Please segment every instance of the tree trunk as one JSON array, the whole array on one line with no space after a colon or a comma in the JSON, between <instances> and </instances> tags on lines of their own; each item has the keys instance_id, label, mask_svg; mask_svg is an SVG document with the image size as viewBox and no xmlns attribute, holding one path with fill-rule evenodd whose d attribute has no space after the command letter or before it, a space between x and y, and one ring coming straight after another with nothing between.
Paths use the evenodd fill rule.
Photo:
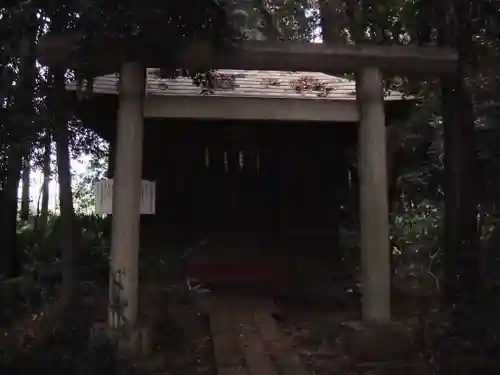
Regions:
<instances>
[{"instance_id":1,"label":"tree trunk","mask_svg":"<svg viewBox=\"0 0 500 375\"><path fill-rule=\"evenodd\" d=\"M44 152L42 169L43 173L43 177L42 192L39 227L43 234L47 225L48 218L49 196L50 172L51 141L51 136L49 132L48 132L45 138Z\"/></svg>"},{"instance_id":2,"label":"tree trunk","mask_svg":"<svg viewBox=\"0 0 500 375\"><path fill-rule=\"evenodd\" d=\"M465 82L471 44L471 35L467 25L469 24L468 3L461 0L456 0L453 4L455 8L455 22L447 25L443 21L443 26L439 28L439 45L451 45L457 48L459 56L459 68L454 76L443 80L442 99L443 99L445 186L445 280L445 293L448 306L461 306L465 308L472 308L480 288L481 278L478 245L476 202L474 194L475 168L475 144L474 111L470 94ZM447 11L444 4L438 19L447 20Z\"/></svg>"},{"instance_id":3,"label":"tree trunk","mask_svg":"<svg viewBox=\"0 0 500 375\"><path fill-rule=\"evenodd\" d=\"M460 117L455 125L455 133L457 125L461 134L460 161L462 170L460 175L461 189L460 195L461 201L461 221L459 229L461 234L460 249L458 256L459 287L464 298L462 302L466 308L473 308L480 293L481 286L480 253L478 247L477 216L477 200L474 183L477 179L476 171L477 159L475 143L475 114L470 90L467 86L466 81L468 74L468 67L471 62L472 44L472 34L470 28L471 21L470 12L470 1L455 0L455 11L457 20L456 24L458 28L457 32L456 43L460 61L457 77L456 95L458 100L456 108L460 108Z\"/></svg>"},{"instance_id":4,"label":"tree trunk","mask_svg":"<svg viewBox=\"0 0 500 375\"><path fill-rule=\"evenodd\" d=\"M7 180L4 186L4 190L2 195L3 199L1 203L2 215L1 229L0 233L1 237L2 249L0 253L0 274L9 277L15 277L19 275L19 261L17 251L17 217L18 195L18 186L21 175L22 163L21 153L18 145L11 145L7 159Z\"/></svg>"},{"instance_id":5,"label":"tree trunk","mask_svg":"<svg viewBox=\"0 0 500 375\"><path fill-rule=\"evenodd\" d=\"M76 232L75 218L73 204L73 197L71 185L71 178L69 144L68 115L65 103L67 94L65 87L64 69L54 69L52 72L54 86L52 91L53 99L52 104L55 117L54 122L54 135L56 146L57 166L59 181L59 197L61 224L62 271L62 278L64 293L69 307L77 300L78 274L78 256L77 243L75 238Z\"/></svg>"},{"instance_id":6,"label":"tree trunk","mask_svg":"<svg viewBox=\"0 0 500 375\"><path fill-rule=\"evenodd\" d=\"M20 218L25 221L29 220L30 212L30 177L31 171L29 161L29 156L26 156L23 161L22 182L22 194L21 207Z\"/></svg>"},{"instance_id":7,"label":"tree trunk","mask_svg":"<svg viewBox=\"0 0 500 375\"><path fill-rule=\"evenodd\" d=\"M345 44L345 38L343 34L343 30L346 25L346 16L340 0L320 0L319 2L321 19L321 25L323 38L323 42L335 44Z\"/></svg>"},{"instance_id":8,"label":"tree trunk","mask_svg":"<svg viewBox=\"0 0 500 375\"><path fill-rule=\"evenodd\" d=\"M348 25L349 33L351 38L354 43L359 43L365 41L365 29L364 18L362 12L362 8L359 0L345 0L345 8L346 16L348 21Z\"/></svg>"},{"instance_id":9,"label":"tree trunk","mask_svg":"<svg viewBox=\"0 0 500 375\"><path fill-rule=\"evenodd\" d=\"M68 122L70 115L68 111L68 93L65 87L65 71L62 67L49 70L49 78L52 84L48 99L53 121L52 128L56 149L57 167L59 187L59 200L61 225L62 271L62 279L64 295L69 319L72 315L72 311L78 303L78 284L79 280L78 267L78 253L77 230L73 204L73 195L71 185L71 178ZM50 31L56 33L63 33L69 23L69 13L57 8L50 16L51 22Z\"/></svg>"},{"instance_id":10,"label":"tree trunk","mask_svg":"<svg viewBox=\"0 0 500 375\"><path fill-rule=\"evenodd\" d=\"M23 167L23 155L27 154L34 133L32 127L33 115L33 94L36 78L36 67L35 44L37 32L35 12L33 8L27 12L25 21L24 36L21 40L19 54L20 59L18 83L15 88L15 100L12 108L13 116L11 123L12 128L9 135L9 147L7 153L7 180L4 186L1 220L0 241L2 248L0 263L0 273L10 276L18 276L20 269L16 237L18 201L18 189Z\"/></svg>"}]
</instances>

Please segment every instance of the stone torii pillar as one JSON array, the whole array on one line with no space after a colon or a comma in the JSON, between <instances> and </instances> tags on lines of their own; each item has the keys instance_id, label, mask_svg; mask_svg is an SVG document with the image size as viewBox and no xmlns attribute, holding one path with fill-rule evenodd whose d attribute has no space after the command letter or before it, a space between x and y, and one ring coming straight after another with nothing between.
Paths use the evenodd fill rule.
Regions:
<instances>
[{"instance_id":1,"label":"stone torii pillar","mask_svg":"<svg viewBox=\"0 0 500 375\"><path fill-rule=\"evenodd\" d=\"M138 311L138 269L139 247L140 204L141 188L143 144L143 107L145 87L145 68L138 62L124 62L121 68L119 90L119 104L118 108L113 190L111 252L109 304L109 325L111 329L120 331L125 333L125 342L130 342L135 333Z\"/></svg>"},{"instance_id":2,"label":"stone torii pillar","mask_svg":"<svg viewBox=\"0 0 500 375\"><path fill-rule=\"evenodd\" d=\"M386 138L382 76L380 69L373 67L365 67L356 76L357 99L360 113L360 120L358 138L358 163L360 204L359 211L360 218L361 260L362 278L361 282L362 296L362 317L364 322L389 323L391 319L391 289L390 285L391 273L389 230L389 217L386 150Z\"/></svg>"}]
</instances>

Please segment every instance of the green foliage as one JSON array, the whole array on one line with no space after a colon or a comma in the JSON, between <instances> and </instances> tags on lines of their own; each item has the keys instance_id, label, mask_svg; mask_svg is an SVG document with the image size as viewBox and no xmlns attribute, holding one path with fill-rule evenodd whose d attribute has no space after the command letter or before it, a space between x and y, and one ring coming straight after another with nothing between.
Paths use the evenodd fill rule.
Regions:
<instances>
[{"instance_id":1,"label":"green foliage","mask_svg":"<svg viewBox=\"0 0 500 375\"><path fill-rule=\"evenodd\" d=\"M393 221L392 232L392 239L395 246L402 252L411 247L415 249L430 248L437 246L440 242L439 239L441 234L440 227L442 216L442 209L427 201L423 201L417 205L405 208L402 215L396 215Z\"/></svg>"},{"instance_id":2,"label":"green foliage","mask_svg":"<svg viewBox=\"0 0 500 375\"><path fill-rule=\"evenodd\" d=\"M90 143L88 144L92 147L87 148L84 146L74 144L72 149L75 155L80 159L79 161L84 170L78 173L73 173L73 188L75 211L86 215L92 213L95 205L95 193L94 191L95 183L105 178L108 169L109 151L109 144L93 133L89 132L89 134L79 134L72 139ZM83 156L88 156L88 160L83 160Z\"/></svg>"},{"instance_id":3,"label":"green foliage","mask_svg":"<svg viewBox=\"0 0 500 375\"><path fill-rule=\"evenodd\" d=\"M234 2L226 7L237 29L241 30L244 37L251 40L272 40L277 38L287 40L309 40L313 39L318 22L317 12L313 12L311 8L311 2L307 0L272 1L266 2L258 0L245 0Z\"/></svg>"},{"instance_id":4,"label":"green foliage","mask_svg":"<svg viewBox=\"0 0 500 375\"><path fill-rule=\"evenodd\" d=\"M61 279L60 216L51 216L43 232L33 224L20 222L18 228L18 242L23 268L22 275L14 279L0 280L0 305L10 307L3 309L0 321L13 319L22 310L30 311L54 296L60 288ZM82 254L80 265L84 279L94 282L107 279L109 252L109 233L107 220L94 216L87 216L83 215L76 218L80 232Z\"/></svg>"}]
</instances>

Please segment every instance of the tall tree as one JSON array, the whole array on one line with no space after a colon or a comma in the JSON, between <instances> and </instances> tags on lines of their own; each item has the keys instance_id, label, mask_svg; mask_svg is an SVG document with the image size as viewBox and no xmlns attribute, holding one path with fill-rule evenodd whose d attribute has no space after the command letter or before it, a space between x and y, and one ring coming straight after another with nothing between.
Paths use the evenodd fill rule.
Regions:
<instances>
[{"instance_id":1,"label":"tall tree","mask_svg":"<svg viewBox=\"0 0 500 375\"><path fill-rule=\"evenodd\" d=\"M51 73L53 81L52 96L53 94L53 103L59 103L51 108L54 112L54 135L56 146L57 169L58 173L59 191L59 203L61 219L62 277L63 287L67 302L71 304L77 300L78 279L78 266L79 250L77 238L77 229L75 217L71 181L70 150L70 138L68 129L69 115L67 112L66 100L68 93L65 88L65 81L64 70L58 69L54 69Z\"/></svg>"},{"instance_id":2,"label":"tall tree","mask_svg":"<svg viewBox=\"0 0 500 375\"><path fill-rule=\"evenodd\" d=\"M59 199L61 235L60 239L62 266L62 280L65 299L68 307L74 306L77 301L79 280L78 269L79 248L77 238L77 232L71 183L70 146L70 135L68 127L72 114L68 110L72 107L68 105L69 94L66 90L66 70L62 68L49 69L48 78L49 85L48 90L47 108L50 125L46 136L45 147L50 147L50 138L49 134L53 132L56 149L57 168L59 187ZM51 20L50 31L61 34L65 32L70 24L72 15L70 8L63 6L48 10Z\"/></svg>"},{"instance_id":3,"label":"tall tree","mask_svg":"<svg viewBox=\"0 0 500 375\"><path fill-rule=\"evenodd\" d=\"M16 276L19 272L19 265L17 259L17 245L16 236L18 201L18 186L23 166L23 158L27 153L35 135L33 109L34 90L37 76L36 66L35 47L38 29L38 21L36 15L36 9L30 4L20 5L15 13L10 15L10 21L14 24L22 25L18 33L23 36L18 39L18 43L13 43L13 47L17 46L19 61L19 73L13 94L9 115L3 125L8 127L9 144L5 149L5 177L2 195L2 232L2 261L0 262L1 272L9 276Z\"/></svg>"},{"instance_id":4,"label":"tall tree","mask_svg":"<svg viewBox=\"0 0 500 375\"><path fill-rule=\"evenodd\" d=\"M474 188L476 165L475 126L475 116L471 93L467 83L474 49L471 30L471 3L466 0L452 0L450 8L441 10L441 20L447 20L439 30L441 44L455 46L459 55L459 67L455 75L443 80L442 92L443 100L446 184L445 191L445 227L447 275L446 279L448 303L452 306L459 304L464 307L474 301L480 289L481 278L478 246L476 198Z\"/></svg>"},{"instance_id":5,"label":"tall tree","mask_svg":"<svg viewBox=\"0 0 500 375\"><path fill-rule=\"evenodd\" d=\"M51 158L51 139L51 133L48 129L44 137L43 148L42 171L43 176L42 189L41 205L39 217L39 227L41 232L44 233L47 225L49 204L49 187L51 175L51 164L50 166Z\"/></svg>"},{"instance_id":6,"label":"tall tree","mask_svg":"<svg viewBox=\"0 0 500 375\"><path fill-rule=\"evenodd\" d=\"M22 187L21 210L20 215L21 219L26 221L29 219L30 211L30 184L31 170L29 156L29 149L27 155L23 159L22 182Z\"/></svg>"},{"instance_id":7,"label":"tall tree","mask_svg":"<svg viewBox=\"0 0 500 375\"><path fill-rule=\"evenodd\" d=\"M347 20L344 8L344 0L318 0L321 18L321 26L323 38L323 41L327 43L338 44L342 44L346 42L346 38L345 31L348 25L346 23Z\"/></svg>"}]
</instances>

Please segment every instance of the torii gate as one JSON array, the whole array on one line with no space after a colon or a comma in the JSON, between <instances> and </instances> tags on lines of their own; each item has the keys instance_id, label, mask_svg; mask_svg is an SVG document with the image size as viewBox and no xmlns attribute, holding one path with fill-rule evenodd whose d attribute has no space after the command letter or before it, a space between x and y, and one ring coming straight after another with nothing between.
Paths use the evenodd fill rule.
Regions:
<instances>
[{"instance_id":1,"label":"torii gate","mask_svg":"<svg viewBox=\"0 0 500 375\"><path fill-rule=\"evenodd\" d=\"M140 200L143 136L143 104L145 85L145 68L149 66L162 66L192 68L286 70L293 71L298 70L331 73L356 72L356 87L360 118L359 136L360 224L362 278L362 317L365 322L389 323L391 319L390 255L387 190L387 172L385 122L382 79L384 74L416 74L439 75L454 74L458 61L458 55L453 50L430 47L392 46L355 46L281 42L246 42L237 48L224 51L212 49L208 44L186 41L185 48L171 56L169 51L162 52L162 47L140 42L134 45L113 41L99 41L89 51L88 67L97 75L113 72L120 66L119 108L118 113L116 162L113 193L112 250L111 273L122 272L122 288L119 292L123 300L127 301L122 318L117 321L110 316L110 325L114 328L125 325L132 329L136 326L138 307L138 267ZM39 50L43 61L49 65L70 67L75 43L70 37L49 36L41 41Z\"/></svg>"}]
</instances>

